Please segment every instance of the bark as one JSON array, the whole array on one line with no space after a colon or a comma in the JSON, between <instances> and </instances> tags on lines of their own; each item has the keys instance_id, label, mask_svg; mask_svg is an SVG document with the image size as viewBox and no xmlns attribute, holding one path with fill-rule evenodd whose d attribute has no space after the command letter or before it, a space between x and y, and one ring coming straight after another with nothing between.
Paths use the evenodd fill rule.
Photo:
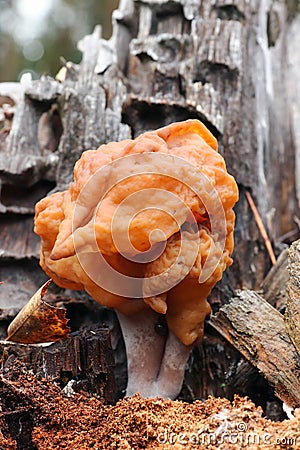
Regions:
<instances>
[{"instance_id":1,"label":"bark","mask_svg":"<svg viewBox=\"0 0 300 450\"><path fill-rule=\"evenodd\" d=\"M300 140L298 130L300 111L299 102L300 16L297 2L280 0L231 0L122 0L113 17L113 38L109 41L102 40L100 27L78 44L83 56L81 65L66 63L59 81L44 77L34 82L23 80L20 96L13 100L17 103L12 128L2 128L0 135L0 175L1 183L0 204L1 216L0 279L5 282L0 288L0 309L11 311L6 318L23 305L46 279L38 267L38 239L32 232L32 221L35 202L51 190L65 188L72 179L73 165L83 151L109 141L134 137L143 131L188 118L197 118L203 121L219 140L219 148L226 160L229 172L235 176L240 188L240 200L236 208L236 222L234 264L210 299L215 310L231 296L234 288L258 289L271 264L245 196L246 189L250 191L273 243L282 242L282 236L296 237L298 231L292 218L299 214L300 183L299 172ZM194 391L193 396L204 397L209 392L220 392L220 386L224 381L224 372L232 359L232 352L215 336L210 344L208 338L194 356L199 370L215 365L207 381L191 381L187 388ZM0 95L7 95L8 86L0 86ZM70 293L60 292L62 300L70 297ZM221 349L218 361L215 355L215 348ZM7 118L1 121L7 125Z\"/></svg>"},{"instance_id":2,"label":"bark","mask_svg":"<svg viewBox=\"0 0 300 450\"><path fill-rule=\"evenodd\" d=\"M211 317L210 324L224 337L234 346L238 349L240 353L254 365L275 388L275 392L279 398L290 406L295 407L300 405L300 388L299 367L300 357L293 345L292 341L288 335L282 315L277 311L255 292L246 290L240 292L229 304L222 307L216 316Z\"/></svg>"}]
</instances>

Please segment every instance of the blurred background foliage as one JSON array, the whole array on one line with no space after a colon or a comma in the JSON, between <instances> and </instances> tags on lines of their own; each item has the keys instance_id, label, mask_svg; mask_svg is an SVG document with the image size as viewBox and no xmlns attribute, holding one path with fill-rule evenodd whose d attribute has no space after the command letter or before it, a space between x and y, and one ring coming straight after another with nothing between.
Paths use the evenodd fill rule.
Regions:
<instances>
[{"instance_id":1,"label":"blurred background foliage","mask_svg":"<svg viewBox=\"0 0 300 450\"><path fill-rule=\"evenodd\" d=\"M33 78L37 78L42 74L48 74L55 76L62 64L61 57L76 63L80 62L81 54L77 48L77 43L83 36L92 32L96 24L102 24L103 37L109 38L111 34L111 15L113 10L117 8L120 0L0 0L0 81L18 81L24 72L31 71Z\"/></svg>"}]
</instances>

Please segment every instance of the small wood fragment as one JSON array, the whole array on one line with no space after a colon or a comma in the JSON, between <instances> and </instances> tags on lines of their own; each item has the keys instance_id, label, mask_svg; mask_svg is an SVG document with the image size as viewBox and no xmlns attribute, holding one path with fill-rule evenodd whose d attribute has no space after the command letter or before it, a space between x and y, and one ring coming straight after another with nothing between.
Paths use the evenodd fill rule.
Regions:
<instances>
[{"instance_id":1,"label":"small wood fragment","mask_svg":"<svg viewBox=\"0 0 300 450\"><path fill-rule=\"evenodd\" d=\"M293 407L300 406L300 358L286 330L285 323L282 315L260 296L256 292L245 290L238 293L228 304L223 306L217 314L211 317L210 324L225 338L248 360L259 370L275 389L276 395L285 403Z\"/></svg>"}]
</instances>

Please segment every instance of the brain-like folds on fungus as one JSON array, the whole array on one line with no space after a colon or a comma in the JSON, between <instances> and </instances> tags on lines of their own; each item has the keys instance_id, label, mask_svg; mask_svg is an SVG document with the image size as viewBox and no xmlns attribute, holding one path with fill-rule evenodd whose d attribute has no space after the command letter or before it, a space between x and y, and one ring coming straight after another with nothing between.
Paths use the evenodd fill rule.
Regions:
<instances>
[{"instance_id":1,"label":"brain-like folds on fungus","mask_svg":"<svg viewBox=\"0 0 300 450\"><path fill-rule=\"evenodd\" d=\"M158 313L165 315L170 330L187 346L202 338L204 320L210 310L207 298L215 284L221 279L223 271L232 264L233 236L235 216L232 209L238 198L238 190L234 178L228 174L223 157L218 153L216 140L203 124L196 119L172 124L160 129L142 134L135 139L101 145L98 149L84 152L74 168L74 180L67 191L55 193L41 200L36 206L35 231L41 238L40 264L46 273L61 287L86 291L99 303L128 315L150 307ZM122 282L110 275L109 267L115 273L124 275L124 293L122 296ZM136 291L129 295L125 284L131 285L136 284Z\"/></svg>"}]
</instances>

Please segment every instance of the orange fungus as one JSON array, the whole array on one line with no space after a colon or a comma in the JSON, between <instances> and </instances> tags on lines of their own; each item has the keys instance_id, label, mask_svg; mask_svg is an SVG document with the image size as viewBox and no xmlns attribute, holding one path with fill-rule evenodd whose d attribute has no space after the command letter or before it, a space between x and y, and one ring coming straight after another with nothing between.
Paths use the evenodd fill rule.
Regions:
<instances>
[{"instance_id":1,"label":"orange fungus","mask_svg":"<svg viewBox=\"0 0 300 450\"><path fill-rule=\"evenodd\" d=\"M223 271L232 264L233 236L235 216L233 210L238 198L238 190L234 178L228 174L223 157L218 153L216 140L203 124L196 119L172 124L160 129L142 134L135 139L101 145L98 149L84 152L74 168L74 180L67 191L54 193L36 204L35 231L41 238L40 264L46 273L61 287L86 291L99 303L128 315L151 308L158 313L166 315L169 329L187 346L202 338L204 320L210 310L207 298L215 284L222 278ZM115 274L110 279L108 267Z\"/></svg>"}]
</instances>

